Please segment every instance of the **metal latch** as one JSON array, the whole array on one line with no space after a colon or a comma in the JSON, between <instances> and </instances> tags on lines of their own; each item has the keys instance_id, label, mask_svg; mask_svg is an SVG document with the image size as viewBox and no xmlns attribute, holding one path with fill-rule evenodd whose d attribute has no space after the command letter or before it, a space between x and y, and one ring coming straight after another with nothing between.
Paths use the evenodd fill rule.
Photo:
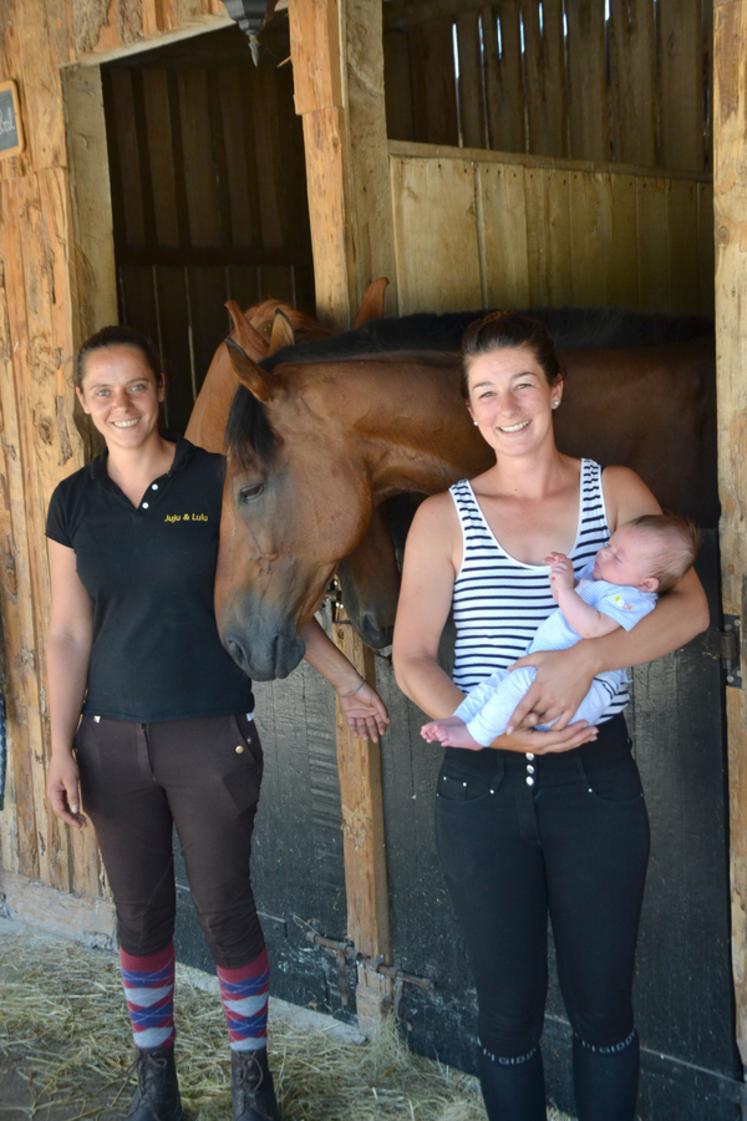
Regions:
<instances>
[{"instance_id":1,"label":"metal latch","mask_svg":"<svg viewBox=\"0 0 747 1121\"><path fill-rule=\"evenodd\" d=\"M345 973L345 964L349 962L357 964L365 963L373 970L391 979L393 983L393 1008L396 1015L398 1011L404 985L409 984L426 991L435 991L435 985L433 980L416 976L406 973L394 966L385 964L383 959L373 959L356 951L354 943L348 940L343 941L327 938L309 927L306 932L306 937L309 942L318 947L334 953L337 957L339 974L341 1003L346 1007L349 999L349 989Z\"/></svg>"},{"instance_id":2,"label":"metal latch","mask_svg":"<svg viewBox=\"0 0 747 1121\"><path fill-rule=\"evenodd\" d=\"M734 615L724 615L723 628L721 632L721 660L727 685L736 688L742 688L741 661L741 630L739 617Z\"/></svg>"}]
</instances>

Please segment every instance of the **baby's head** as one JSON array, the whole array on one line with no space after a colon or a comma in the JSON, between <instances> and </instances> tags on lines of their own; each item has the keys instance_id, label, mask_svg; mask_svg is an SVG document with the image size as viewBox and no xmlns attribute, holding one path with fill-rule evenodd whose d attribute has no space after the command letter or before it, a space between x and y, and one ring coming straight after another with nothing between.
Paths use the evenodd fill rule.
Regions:
<instances>
[{"instance_id":1,"label":"baby's head","mask_svg":"<svg viewBox=\"0 0 747 1121\"><path fill-rule=\"evenodd\" d=\"M616 529L609 542L597 555L594 565L594 577L616 584L638 587L640 590L660 594L670 589L693 564L698 548L697 530L692 524L675 515L642 515Z\"/></svg>"}]
</instances>

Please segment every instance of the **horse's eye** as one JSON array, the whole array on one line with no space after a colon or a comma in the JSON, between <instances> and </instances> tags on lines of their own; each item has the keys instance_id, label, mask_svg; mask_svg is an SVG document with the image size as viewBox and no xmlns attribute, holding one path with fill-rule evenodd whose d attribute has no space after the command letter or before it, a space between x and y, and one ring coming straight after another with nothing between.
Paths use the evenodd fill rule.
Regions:
<instances>
[{"instance_id":1,"label":"horse's eye","mask_svg":"<svg viewBox=\"0 0 747 1121\"><path fill-rule=\"evenodd\" d=\"M260 482L259 483L251 484L244 486L238 491L239 501L243 503L248 502L260 495L264 489L264 483Z\"/></svg>"}]
</instances>

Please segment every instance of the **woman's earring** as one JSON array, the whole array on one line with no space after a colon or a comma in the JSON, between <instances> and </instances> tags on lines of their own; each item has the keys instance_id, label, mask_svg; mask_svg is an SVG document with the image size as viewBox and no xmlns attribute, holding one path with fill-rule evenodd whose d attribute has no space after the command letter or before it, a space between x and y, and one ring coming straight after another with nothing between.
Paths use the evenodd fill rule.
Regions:
<instances>
[{"instance_id":1,"label":"woman's earring","mask_svg":"<svg viewBox=\"0 0 747 1121\"><path fill-rule=\"evenodd\" d=\"M474 426L478 426L478 422L475 420L473 420L473 424Z\"/></svg>"},{"instance_id":2,"label":"woman's earring","mask_svg":"<svg viewBox=\"0 0 747 1121\"><path fill-rule=\"evenodd\" d=\"M559 399L556 399L551 402L551 407L554 409L558 408L560 401Z\"/></svg>"}]
</instances>

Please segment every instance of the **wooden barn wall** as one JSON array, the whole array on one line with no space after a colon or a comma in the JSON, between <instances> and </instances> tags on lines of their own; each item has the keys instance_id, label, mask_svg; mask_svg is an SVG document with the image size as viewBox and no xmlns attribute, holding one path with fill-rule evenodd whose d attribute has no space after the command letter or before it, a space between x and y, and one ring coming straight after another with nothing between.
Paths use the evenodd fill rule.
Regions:
<instances>
[{"instance_id":1,"label":"wooden barn wall","mask_svg":"<svg viewBox=\"0 0 747 1121\"><path fill-rule=\"evenodd\" d=\"M496 0L393 0L384 6L384 40L387 126L390 138L603 162L614 161L649 167L695 171L710 168L712 0L610 0L608 13L605 0Z\"/></svg>"},{"instance_id":2,"label":"wooden barn wall","mask_svg":"<svg viewBox=\"0 0 747 1121\"><path fill-rule=\"evenodd\" d=\"M175 431L183 431L218 341L230 326L223 304L232 297L244 308L272 295L313 314L314 292L301 121L294 111L292 67L278 65L290 52L287 22L280 17L264 32L259 66L253 66L244 34L236 27L111 63L102 73L112 180L112 198L120 321L138 326L158 341L168 381L167 425Z\"/></svg>"},{"instance_id":3,"label":"wooden barn wall","mask_svg":"<svg viewBox=\"0 0 747 1121\"><path fill-rule=\"evenodd\" d=\"M582 164L390 141L389 147L399 313L460 307L617 306L649 312L713 314L713 195L709 178L685 173L649 174L641 169L600 168Z\"/></svg>"},{"instance_id":4,"label":"wooden barn wall","mask_svg":"<svg viewBox=\"0 0 747 1121\"><path fill-rule=\"evenodd\" d=\"M82 463L80 445L72 425L71 362L75 347L88 328L92 300L107 300L91 282L95 236L79 237L77 228L91 183L84 184L80 197L71 194L70 163L96 140L93 123L68 139L66 128L63 89L67 76L85 71L62 69L81 60L109 57L171 33L190 33L229 25L222 0L113 0L105 5L88 0L59 5L32 0L4 0L0 6L0 74L16 82L26 145L20 155L0 161L0 596L5 669L4 691L8 710L8 791L0 821L0 857L3 868L68 892L94 897L102 893L102 878L91 829L77 834L60 828L47 809L45 797L47 726L43 641L49 598L44 532L46 506L54 485ZM95 95L96 82L81 80L75 89L80 99ZM109 193L105 179L97 189Z\"/></svg>"}]
</instances>

